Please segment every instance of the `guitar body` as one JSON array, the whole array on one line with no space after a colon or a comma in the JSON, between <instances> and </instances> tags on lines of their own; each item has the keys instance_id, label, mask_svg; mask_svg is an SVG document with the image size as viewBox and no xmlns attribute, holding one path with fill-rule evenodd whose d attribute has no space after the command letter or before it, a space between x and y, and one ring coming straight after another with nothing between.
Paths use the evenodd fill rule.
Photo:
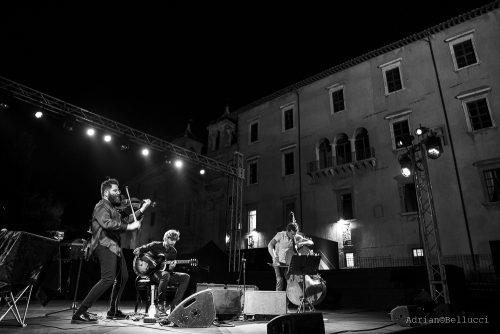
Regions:
<instances>
[{"instance_id":1,"label":"guitar body","mask_svg":"<svg viewBox=\"0 0 500 334\"><path fill-rule=\"evenodd\" d=\"M137 276L148 276L152 274L156 271L162 269L158 268L159 264L160 264L158 260L153 257L150 253L143 253L145 254L135 255L133 262L133 269Z\"/></svg>"},{"instance_id":2,"label":"guitar body","mask_svg":"<svg viewBox=\"0 0 500 334\"><path fill-rule=\"evenodd\" d=\"M192 266L198 266L198 259L181 260L169 261L165 261L161 258L155 258L151 253L147 252L135 256L133 262L133 269L136 275L141 276L149 276L155 272L155 271L162 270L162 271L166 269L166 266L174 262L178 264L188 264Z\"/></svg>"}]
</instances>

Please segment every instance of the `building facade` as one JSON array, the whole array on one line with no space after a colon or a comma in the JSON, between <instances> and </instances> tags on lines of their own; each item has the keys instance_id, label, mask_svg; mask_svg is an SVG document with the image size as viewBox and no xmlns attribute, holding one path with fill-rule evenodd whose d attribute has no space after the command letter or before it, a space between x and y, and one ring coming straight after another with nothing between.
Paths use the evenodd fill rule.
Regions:
<instances>
[{"instance_id":1,"label":"building facade","mask_svg":"<svg viewBox=\"0 0 500 334\"><path fill-rule=\"evenodd\" d=\"M443 256L491 255L490 243L500 240L500 147L500 133L497 126L500 116L500 46L495 41L500 40L500 11L496 2L462 15L437 26L334 67L231 113L237 117L237 150L245 156L246 176L243 200L243 247L266 247L271 238L288 223L293 212L304 233L339 242L342 266L359 266L362 258L406 258L419 262L423 253L418 221L418 201L413 180L402 176L399 158L407 149L398 143L410 135L418 142L414 130L422 126L435 132L442 142L443 154L437 159L429 159L428 168ZM206 154L214 156L227 149L213 145ZM216 140L212 131L209 143Z\"/></svg>"}]
</instances>

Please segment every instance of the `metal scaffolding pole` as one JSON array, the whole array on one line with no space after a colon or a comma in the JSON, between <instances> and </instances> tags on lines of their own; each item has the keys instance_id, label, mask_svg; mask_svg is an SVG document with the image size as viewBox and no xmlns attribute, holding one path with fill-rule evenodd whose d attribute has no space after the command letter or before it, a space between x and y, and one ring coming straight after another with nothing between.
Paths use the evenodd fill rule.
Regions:
<instances>
[{"instance_id":1,"label":"metal scaffolding pole","mask_svg":"<svg viewBox=\"0 0 500 334\"><path fill-rule=\"evenodd\" d=\"M421 142L411 146L410 151L413 168L413 175L416 191L418 206L418 213L419 227L422 238L423 245L431 296L436 304L450 304L450 300L445 268L442 261L442 254L439 234L434 204L432 192L432 188L429 176L425 145Z\"/></svg>"}]
</instances>

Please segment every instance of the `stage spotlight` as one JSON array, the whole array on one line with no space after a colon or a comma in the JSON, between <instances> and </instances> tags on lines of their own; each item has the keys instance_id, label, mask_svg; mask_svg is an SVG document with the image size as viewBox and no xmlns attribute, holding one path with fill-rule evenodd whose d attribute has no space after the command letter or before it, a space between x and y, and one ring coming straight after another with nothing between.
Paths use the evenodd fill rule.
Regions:
<instances>
[{"instance_id":1,"label":"stage spotlight","mask_svg":"<svg viewBox=\"0 0 500 334\"><path fill-rule=\"evenodd\" d=\"M420 125L415 131L415 133L417 136L421 136L428 132L430 130L426 127L424 127Z\"/></svg>"},{"instance_id":2,"label":"stage spotlight","mask_svg":"<svg viewBox=\"0 0 500 334\"><path fill-rule=\"evenodd\" d=\"M229 244L230 240L230 236L227 234L226 233L225 240L226 244Z\"/></svg>"},{"instance_id":3,"label":"stage spotlight","mask_svg":"<svg viewBox=\"0 0 500 334\"><path fill-rule=\"evenodd\" d=\"M180 168L182 168L183 164L183 162L181 160L177 159L174 163L175 167Z\"/></svg>"},{"instance_id":4,"label":"stage spotlight","mask_svg":"<svg viewBox=\"0 0 500 334\"><path fill-rule=\"evenodd\" d=\"M440 157L442 153L443 149L441 141L439 137L438 137L433 133L432 132L425 140L425 145L427 153L427 156L432 159L436 159Z\"/></svg>"},{"instance_id":5,"label":"stage spotlight","mask_svg":"<svg viewBox=\"0 0 500 334\"><path fill-rule=\"evenodd\" d=\"M412 171L412 162L410 156L407 154L409 153L404 153L399 157L399 161L401 168L401 172L404 177L408 177L411 175Z\"/></svg>"},{"instance_id":6,"label":"stage spotlight","mask_svg":"<svg viewBox=\"0 0 500 334\"><path fill-rule=\"evenodd\" d=\"M144 156L148 156L150 152L149 149L145 148L143 150L142 148L141 154Z\"/></svg>"},{"instance_id":7,"label":"stage spotlight","mask_svg":"<svg viewBox=\"0 0 500 334\"><path fill-rule=\"evenodd\" d=\"M9 108L9 105L7 103L1 102L0 105L0 110L5 110Z\"/></svg>"},{"instance_id":8,"label":"stage spotlight","mask_svg":"<svg viewBox=\"0 0 500 334\"><path fill-rule=\"evenodd\" d=\"M95 130L93 128L89 128L86 130L86 134L91 137L95 135Z\"/></svg>"},{"instance_id":9,"label":"stage spotlight","mask_svg":"<svg viewBox=\"0 0 500 334\"><path fill-rule=\"evenodd\" d=\"M112 138L111 135L105 135L103 138L104 141L107 142L111 142Z\"/></svg>"},{"instance_id":10,"label":"stage spotlight","mask_svg":"<svg viewBox=\"0 0 500 334\"><path fill-rule=\"evenodd\" d=\"M76 117L73 115L70 114L66 116L63 123L63 128L68 131L73 131L76 123Z\"/></svg>"},{"instance_id":11,"label":"stage spotlight","mask_svg":"<svg viewBox=\"0 0 500 334\"><path fill-rule=\"evenodd\" d=\"M35 117L39 119L43 116L43 113L41 111L37 111L35 114Z\"/></svg>"},{"instance_id":12,"label":"stage spotlight","mask_svg":"<svg viewBox=\"0 0 500 334\"><path fill-rule=\"evenodd\" d=\"M204 175L205 174L205 170L203 169L201 169L200 172L201 175Z\"/></svg>"}]
</instances>

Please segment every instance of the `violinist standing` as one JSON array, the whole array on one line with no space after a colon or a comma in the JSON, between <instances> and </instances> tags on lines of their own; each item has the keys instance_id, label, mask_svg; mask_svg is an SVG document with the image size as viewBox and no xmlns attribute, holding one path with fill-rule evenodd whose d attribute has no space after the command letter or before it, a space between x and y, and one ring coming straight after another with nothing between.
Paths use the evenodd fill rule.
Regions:
<instances>
[{"instance_id":1,"label":"violinist standing","mask_svg":"<svg viewBox=\"0 0 500 334\"><path fill-rule=\"evenodd\" d=\"M120 233L140 228L143 214L152 202L147 198L140 208L133 214L126 217L122 217L119 211L115 208L121 204L119 185L118 179L109 179L101 183L101 194L102 198L96 205L93 212L92 223L91 227L92 233L92 238L90 244L90 250L87 255L87 259L94 255L99 260L101 275L100 280L94 285L73 315L71 323L97 323L97 319L91 316L87 311L92 305L102 294L112 286L109 308L107 312L107 318L118 319L125 319L126 317L118 308L122 293L128 278L128 273L126 264L120 244Z\"/></svg>"},{"instance_id":2,"label":"violinist standing","mask_svg":"<svg viewBox=\"0 0 500 334\"><path fill-rule=\"evenodd\" d=\"M299 228L298 224L296 222L292 222L287 225L286 231L279 231L268 244L268 250L273 260L273 267L275 271L276 279L276 291L283 291L285 287L285 276L288 269L287 256L287 252L294 252L299 248L303 246L313 246L313 241L304 238L298 234Z\"/></svg>"}]
</instances>

